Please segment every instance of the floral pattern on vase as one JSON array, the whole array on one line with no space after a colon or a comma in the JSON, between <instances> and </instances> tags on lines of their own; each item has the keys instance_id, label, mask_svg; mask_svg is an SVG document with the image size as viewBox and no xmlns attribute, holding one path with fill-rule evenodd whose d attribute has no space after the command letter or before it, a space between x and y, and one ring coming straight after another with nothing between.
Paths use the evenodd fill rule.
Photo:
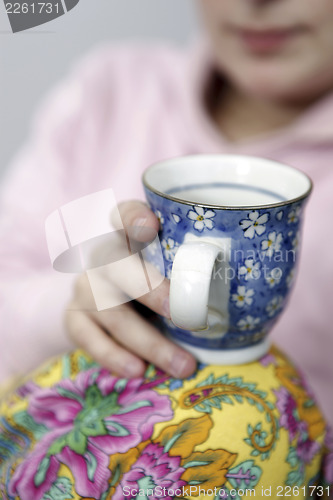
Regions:
<instances>
[{"instance_id":1,"label":"floral pattern on vase","mask_svg":"<svg viewBox=\"0 0 333 500\"><path fill-rule=\"evenodd\" d=\"M302 376L280 352L273 348L261 361L231 367L200 365L194 375L185 380L175 379L150 366L142 379L129 380L115 377L94 363L82 351L76 351L52 362L29 377L25 383L1 399L0 414L0 492L4 500L79 500L83 498L101 500L128 498L203 498L203 491L214 491L215 498L231 498L232 491L252 489L258 496L263 489L284 484L299 488L312 486L328 488L333 479L333 441L313 397Z\"/></svg>"},{"instance_id":2,"label":"floral pattern on vase","mask_svg":"<svg viewBox=\"0 0 333 500\"><path fill-rule=\"evenodd\" d=\"M36 423L45 426L47 431L29 455L29 459L18 466L10 483L10 494L22 497L29 491L32 499L42 498L43 494L48 491L57 476L60 464L70 466L78 487L78 493L83 496L98 496L106 491L111 474L108 468L109 456L118 451L123 453L151 435L155 423L170 419L173 414L167 397L162 396L151 390L141 388L139 379L125 380L113 378L106 370L91 369L78 375L75 381L65 380L51 388L39 389L32 393L29 402L28 413ZM100 479L97 488L94 478L97 474Z\"/></svg>"}]
</instances>

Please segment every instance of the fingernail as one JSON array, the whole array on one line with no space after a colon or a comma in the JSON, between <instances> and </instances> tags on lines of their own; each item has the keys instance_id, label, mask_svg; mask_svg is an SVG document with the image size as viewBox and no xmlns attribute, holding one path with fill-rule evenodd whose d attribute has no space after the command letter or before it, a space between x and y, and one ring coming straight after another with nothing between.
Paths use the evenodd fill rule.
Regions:
<instances>
[{"instance_id":1,"label":"fingernail","mask_svg":"<svg viewBox=\"0 0 333 500\"><path fill-rule=\"evenodd\" d=\"M187 373L188 369L192 363L192 360L186 354L185 356L181 354L176 354L173 359L172 361L171 368L171 373L174 377L178 378L182 378Z\"/></svg>"},{"instance_id":2,"label":"fingernail","mask_svg":"<svg viewBox=\"0 0 333 500\"><path fill-rule=\"evenodd\" d=\"M168 298L164 299L162 306L163 314L166 318L170 319L170 309L169 298L167 297Z\"/></svg>"},{"instance_id":3,"label":"fingernail","mask_svg":"<svg viewBox=\"0 0 333 500\"><path fill-rule=\"evenodd\" d=\"M134 220L133 225L133 236L134 238L138 238L142 232L147 220L148 219L144 217L142 218L138 218Z\"/></svg>"}]
</instances>

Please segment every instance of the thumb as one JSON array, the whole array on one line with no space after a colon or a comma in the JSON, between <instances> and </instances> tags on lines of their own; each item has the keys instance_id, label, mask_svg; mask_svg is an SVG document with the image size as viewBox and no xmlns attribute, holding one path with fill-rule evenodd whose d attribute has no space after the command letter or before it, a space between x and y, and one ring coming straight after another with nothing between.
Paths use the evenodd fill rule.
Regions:
<instances>
[{"instance_id":1,"label":"thumb","mask_svg":"<svg viewBox=\"0 0 333 500\"><path fill-rule=\"evenodd\" d=\"M132 201L123 202L118 205L118 209L122 223L127 228L131 228L131 235L138 241L147 241L151 239L152 231L156 233L159 229L159 221L155 215L148 207L145 203L135 200L130 200ZM113 213L111 216L112 223L117 227L117 220L119 226L119 218Z\"/></svg>"}]
</instances>

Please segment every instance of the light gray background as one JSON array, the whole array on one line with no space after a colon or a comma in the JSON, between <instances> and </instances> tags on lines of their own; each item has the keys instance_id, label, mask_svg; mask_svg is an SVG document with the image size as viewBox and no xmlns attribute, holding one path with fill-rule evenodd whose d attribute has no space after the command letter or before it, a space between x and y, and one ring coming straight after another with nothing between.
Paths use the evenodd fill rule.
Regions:
<instances>
[{"instance_id":1,"label":"light gray background","mask_svg":"<svg viewBox=\"0 0 333 500\"><path fill-rule=\"evenodd\" d=\"M0 2L0 177L27 136L31 117L40 99L69 69L74 60L99 43L108 40L152 40L161 39L183 44L193 37L198 29L197 17L195 10L195 0L81 0L75 8L63 16L49 23L24 32L12 34L3 1Z\"/></svg>"}]
</instances>

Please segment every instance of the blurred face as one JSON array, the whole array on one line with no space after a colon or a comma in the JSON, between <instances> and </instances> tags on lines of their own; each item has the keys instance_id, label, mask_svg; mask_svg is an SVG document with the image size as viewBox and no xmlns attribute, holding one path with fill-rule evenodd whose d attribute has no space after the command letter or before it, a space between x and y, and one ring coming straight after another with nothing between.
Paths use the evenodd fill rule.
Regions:
<instances>
[{"instance_id":1,"label":"blurred face","mask_svg":"<svg viewBox=\"0 0 333 500\"><path fill-rule=\"evenodd\" d=\"M333 0L200 0L203 17L212 45L213 53L218 67L235 87L253 96L280 101L295 101L312 99L333 87Z\"/></svg>"}]
</instances>

